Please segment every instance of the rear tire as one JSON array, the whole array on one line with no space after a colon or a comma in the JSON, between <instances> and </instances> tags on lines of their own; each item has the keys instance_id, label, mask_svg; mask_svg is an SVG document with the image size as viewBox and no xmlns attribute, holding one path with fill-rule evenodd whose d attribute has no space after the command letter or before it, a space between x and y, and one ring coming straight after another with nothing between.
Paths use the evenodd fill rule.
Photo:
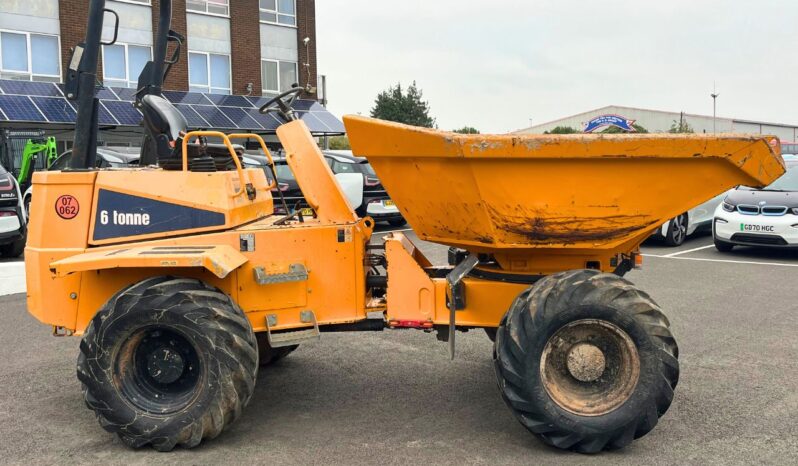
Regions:
<instances>
[{"instance_id":1,"label":"rear tire","mask_svg":"<svg viewBox=\"0 0 798 466\"><path fill-rule=\"evenodd\" d=\"M253 393L258 366L257 344L250 323L240 308L224 293L198 280L167 277L156 277L143 280L114 295L92 319L81 341L77 369L87 406L94 411L101 426L106 430L117 434L125 444L134 448L151 445L158 451L169 451L178 445L188 448L196 447L204 438L213 439L238 418Z\"/></svg>"},{"instance_id":2,"label":"rear tire","mask_svg":"<svg viewBox=\"0 0 798 466\"><path fill-rule=\"evenodd\" d=\"M259 362L260 366L265 366L273 364L282 359L298 348L299 345L292 345L283 347L273 348L269 345L267 334L264 332L256 333L259 355Z\"/></svg>"},{"instance_id":3,"label":"rear tire","mask_svg":"<svg viewBox=\"0 0 798 466\"><path fill-rule=\"evenodd\" d=\"M727 253L732 251L734 247L734 244L733 244L718 240L716 237L714 240L714 245L716 249L720 252Z\"/></svg>"},{"instance_id":4,"label":"rear tire","mask_svg":"<svg viewBox=\"0 0 798 466\"><path fill-rule=\"evenodd\" d=\"M590 270L576 270L545 277L517 298L503 319L498 330L494 353L494 366L503 398L521 424L548 444L563 449L586 453L621 448L652 430L671 403L679 375L678 350L667 320L656 303L649 296L618 276Z\"/></svg>"},{"instance_id":5,"label":"rear tire","mask_svg":"<svg viewBox=\"0 0 798 466\"><path fill-rule=\"evenodd\" d=\"M673 247L679 246L683 244L687 236L688 218L688 214L684 213L674 218L669 221L666 233L664 239L666 245Z\"/></svg>"},{"instance_id":6,"label":"rear tire","mask_svg":"<svg viewBox=\"0 0 798 466\"><path fill-rule=\"evenodd\" d=\"M403 218L394 218L396 219L392 219L388 220L388 223L392 226L397 227L401 227L406 225L407 223L405 219Z\"/></svg>"}]
</instances>

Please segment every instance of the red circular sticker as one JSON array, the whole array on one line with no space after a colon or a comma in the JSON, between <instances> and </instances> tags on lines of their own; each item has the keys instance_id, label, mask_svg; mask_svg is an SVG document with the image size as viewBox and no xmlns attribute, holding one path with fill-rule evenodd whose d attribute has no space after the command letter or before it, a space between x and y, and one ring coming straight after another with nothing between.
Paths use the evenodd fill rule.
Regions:
<instances>
[{"instance_id":1,"label":"red circular sticker","mask_svg":"<svg viewBox=\"0 0 798 466\"><path fill-rule=\"evenodd\" d=\"M55 209L58 216L67 220L72 219L78 215L79 211L79 204L77 199L71 195L62 195L56 200Z\"/></svg>"}]
</instances>

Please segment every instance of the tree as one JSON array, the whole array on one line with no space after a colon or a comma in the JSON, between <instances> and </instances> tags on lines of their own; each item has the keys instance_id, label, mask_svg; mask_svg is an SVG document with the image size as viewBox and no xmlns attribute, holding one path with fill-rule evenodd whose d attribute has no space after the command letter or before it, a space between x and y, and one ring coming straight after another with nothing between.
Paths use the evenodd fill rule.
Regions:
<instances>
[{"instance_id":1,"label":"tree","mask_svg":"<svg viewBox=\"0 0 798 466\"><path fill-rule=\"evenodd\" d=\"M461 128L453 130L453 132L463 134L480 134L480 133L476 128L469 126L465 126Z\"/></svg>"},{"instance_id":2,"label":"tree","mask_svg":"<svg viewBox=\"0 0 798 466\"><path fill-rule=\"evenodd\" d=\"M347 136L343 135L341 136L336 136L330 137L328 142L330 150L349 150L351 149L349 141Z\"/></svg>"},{"instance_id":3,"label":"tree","mask_svg":"<svg viewBox=\"0 0 798 466\"><path fill-rule=\"evenodd\" d=\"M435 119L429 116L429 107L428 102L422 100L422 91L418 89L414 81L404 92L400 83L378 94L375 100L375 106L371 110L371 117L390 121L431 128L435 126Z\"/></svg>"},{"instance_id":4,"label":"tree","mask_svg":"<svg viewBox=\"0 0 798 466\"><path fill-rule=\"evenodd\" d=\"M679 120L674 120L668 132L671 133L694 133L693 128L689 124L684 117L684 112L681 112Z\"/></svg>"},{"instance_id":5,"label":"tree","mask_svg":"<svg viewBox=\"0 0 798 466\"><path fill-rule=\"evenodd\" d=\"M549 131L544 131L544 134L575 134L580 132L575 129L575 128L568 126L556 126L556 127Z\"/></svg>"},{"instance_id":6,"label":"tree","mask_svg":"<svg viewBox=\"0 0 798 466\"><path fill-rule=\"evenodd\" d=\"M631 133L616 126L610 126L599 132L601 133L610 134L627 133ZM636 133L648 133L648 130L644 127L638 124L632 124L632 126L635 130Z\"/></svg>"}]
</instances>

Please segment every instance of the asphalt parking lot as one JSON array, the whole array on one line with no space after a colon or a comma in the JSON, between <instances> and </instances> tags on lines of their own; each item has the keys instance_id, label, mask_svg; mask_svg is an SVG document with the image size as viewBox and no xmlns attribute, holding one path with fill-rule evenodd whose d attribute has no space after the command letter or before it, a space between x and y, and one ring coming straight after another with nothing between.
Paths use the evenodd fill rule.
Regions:
<instances>
[{"instance_id":1,"label":"asphalt parking lot","mask_svg":"<svg viewBox=\"0 0 798 466\"><path fill-rule=\"evenodd\" d=\"M458 336L458 358L450 362L445 344L417 330L350 334L324 334L320 341L303 346L283 361L260 372L255 396L239 422L217 439L192 450L162 454L148 449L132 451L101 429L83 403L75 373L78 338L51 338L48 329L26 314L23 294L0 297L0 435L0 463L101 463L126 464L179 463L202 464L236 463L287 464L730 464L795 464L798 451L798 302L794 288L798 280L798 253L776 252L741 248L728 255L716 252L709 236L701 236L674 250L654 243L644 245L644 269L626 276L657 299L669 317L680 348L681 377L673 405L653 432L622 451L589 456L561 452L542 445L518 424L498 396L491 361L491 341L479 330ZM425 243L423 248L435 262L445 261L445 248Z\"/></svg>"}]
</instances>

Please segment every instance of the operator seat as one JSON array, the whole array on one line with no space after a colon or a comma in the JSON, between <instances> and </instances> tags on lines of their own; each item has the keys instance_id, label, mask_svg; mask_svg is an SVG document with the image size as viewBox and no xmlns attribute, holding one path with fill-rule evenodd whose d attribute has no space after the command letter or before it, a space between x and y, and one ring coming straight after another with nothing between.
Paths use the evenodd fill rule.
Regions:
<instances>
[{"instance_id":1,"label":"operator seat","mask_svg":"<svg viewBox=\"0 0 798 466\"><path fill-rule=\"evenodd\" d=\"M142 166L156 163L165 170L182 170L182 145L183 139L188 129L187 121L171 102L158 95L145 95L141 100L141 108L146 133L145 144L142 150ZM187 147L189 170L207 172L233 170L235 166L225 145L221 144L190 143ZM235 144L234 148L240 158L244 152L244 147Z\"/></svg>"}]
</instances>

